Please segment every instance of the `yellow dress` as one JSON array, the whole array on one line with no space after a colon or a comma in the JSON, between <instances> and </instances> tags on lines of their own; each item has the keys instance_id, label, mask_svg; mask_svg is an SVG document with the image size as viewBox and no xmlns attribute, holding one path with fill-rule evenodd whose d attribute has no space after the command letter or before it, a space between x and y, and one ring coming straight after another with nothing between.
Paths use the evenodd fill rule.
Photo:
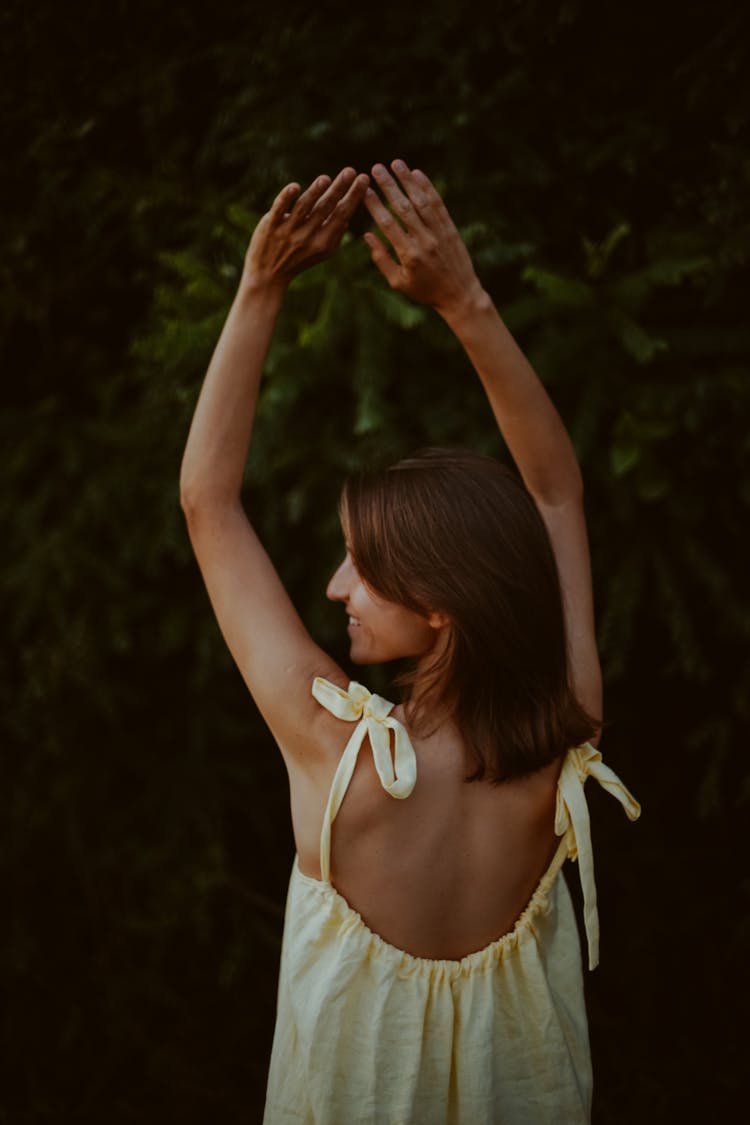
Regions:
<instances>
[{"instance_id":1,"label":"yellow dress","mask_svg":"<svg viewBox=\"0 0 750 1125\"><path fill-rule=\"evenodd\" d=\"M641 813L638 804L589 743L568 751L558 783L555 831L561 838L556 854L512 931L460 960L432 960L409 955L373 933L330 883L330 828L345 794L366 733L382 785L396 798L407 798L416 782L416 758L405 728L390 715L393 705L353 681L345 691L318 677L311 688L315 698L337 717L358 723L336 769L326 810L320 844L321 881L302 874L295 856L288 893L278 995L277 1019L268 1082L264 1124L345 1125L576 1125L590 1120L592 1079L579 938L569 893L560 870L566 858L579 860L590 969L598 962L598 923L585 780L591 775L620 802L632 821Z\"/></svg>"}]
</instances>

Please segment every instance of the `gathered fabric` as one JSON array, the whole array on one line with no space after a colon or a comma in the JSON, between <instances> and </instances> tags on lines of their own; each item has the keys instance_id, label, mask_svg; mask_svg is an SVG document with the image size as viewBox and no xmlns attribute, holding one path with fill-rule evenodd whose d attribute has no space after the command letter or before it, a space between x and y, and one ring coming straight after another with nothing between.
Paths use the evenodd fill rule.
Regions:
<instances>
[{"instance_id":1,"label":"gathered fabric","mask_svg":"<svg viewBox=\"0 0 750 1125\"><path fill-rule=\"evenodd\" d=\"M417 760L407 730L390 714L394 705L353 681L346 692L318 676L311 693L331 714L358 723L343 753L332 782L320 837L321 880L302 874L295 856L288 891L278 993L277 1018L268 1081L264 1125L296 1122L306 1125L519 1125L576 1124L590 1121L592 1078L580 945L571 898L560 871L567 858L578 861L582 888L589 968L598 964L599 931L589 817L583 786L590 776L620 802L631 821L640 816L640 806L590 743L567 751L558 782L555 831L561 840L550 864L512 930L489 945L458 960L426 959L402 951L371 931L330 882L331 827L348 787L366 734L382 787L396 799L407 799L416 784Z\"/></svg>"}]
</instances>

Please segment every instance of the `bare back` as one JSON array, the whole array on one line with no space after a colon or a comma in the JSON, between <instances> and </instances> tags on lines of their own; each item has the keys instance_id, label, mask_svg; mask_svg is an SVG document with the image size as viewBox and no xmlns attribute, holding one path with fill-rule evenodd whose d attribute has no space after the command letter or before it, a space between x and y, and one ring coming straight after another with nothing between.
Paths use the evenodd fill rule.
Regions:
<instances>
[{"instance_id":1,"label":"bare back","mask_svg":"<svg viewBox=\"0 0 750 1125\"><path fill-rule=\"evenodd\" d=\"M559 762L526 777L495 787L486 782L465 782L464 749L459 730L445 725L426 739L411 738L417 760L417 783L407 800L396 800L384 791L366 739L332 830L331 882L371 930L392 945L416 956L434 959L457 959L486 946L513 928L555 852L554 815ZM325 783L319 786L292 787L292 809L301 871L314 878L320 877L318 850L321 823L328 794ZM393 716L403 723L401 708L394 709Z\"/></svg>"}]
</instances>

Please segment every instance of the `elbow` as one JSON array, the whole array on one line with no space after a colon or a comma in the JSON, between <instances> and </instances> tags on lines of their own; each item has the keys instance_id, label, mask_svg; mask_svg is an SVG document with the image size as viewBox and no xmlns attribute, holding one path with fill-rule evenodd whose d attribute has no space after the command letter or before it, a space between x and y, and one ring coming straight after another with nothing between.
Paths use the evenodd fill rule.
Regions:
<instances>
[{"instance_id":1,"label":"elbow","mask_svg":"<svg viewBox=\"0 0 750 1125\"><path fill-rule=\"evenodd\" d=\"M196 491L184 477L181 476L179 486L179 498L180 506L188 522L191 517L199 508L201 504Z\"/></svg>"},{"instance_id":2,"label":"elbow","mask_svg":"<svg viewBox=\"0 0 750 1125\"><path fill-rule=\"evenodd\" d=\"M192 497L180 489L180 506L186 521L190 525L194 520L196 513L197 507Z\"/></svg>"},{"instance_id":3,"label":"elbow","mask_svg":"<svg viewBox=\"0 0 750 1125\"><path fill-rule=\"evenodd\" d=\"M582 503L584 496L584 487L583 476L579 465L576 460L571 468L567 485L567 499Z\"/></svg>"},{"instance_id":4,"label":"elbow","mask_svg":"<svg viewBox=\"0 0 750 1125\"><path fill-rule=\"evenodd\" d=\"M199 522L203 523L225 513L230 510L241 509L242 505L239 495L232 493L217 492L189 487L181 480L179 493L180 505L189 528L193 527Z\"/></svg>"},{"instance_id":5,"label":"elbow","mask_svg":"<svg viewBox=\"0 0 750 1125\"><path fill-rule=\"evenodd\" d=\"M584 491L583 477L577 462L573 462L563 473L530 490L535 500L540 507L553 508L563 508L572 504L583 505Z\"/></svg>"},{"instance_id":6,"label":"elbow","mask_svg":"<svg viewBox=\"0 0 750 1125\"><path fill-rule=\"evenodd\" d=\"M206 506L200 502L191 491L184 489L181 485L179 496L180 504L191 541L192 541L197 525L201 521Z\"/></svg>"}]
</instances>

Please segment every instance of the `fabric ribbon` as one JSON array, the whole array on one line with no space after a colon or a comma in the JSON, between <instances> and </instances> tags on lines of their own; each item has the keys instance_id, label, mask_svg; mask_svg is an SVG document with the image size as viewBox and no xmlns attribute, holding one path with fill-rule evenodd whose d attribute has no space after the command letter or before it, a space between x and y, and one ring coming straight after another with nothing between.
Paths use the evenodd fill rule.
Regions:
<instances>
[{"instance_id":1,"label":"fabric ribbon","mask_svg":"<svg viewBox=\"0 0 750 1125\"><path fill-rule=\"evenodd\" d=\"M583 892L584 914L590 969L595 968L599 960L599 926L589 814L583 786L590 775L622 805L629 819L634 822L640 815L641 807L613 771L603 763L601 753L588 743L569 751L564 761L558 784L555 823L555 831L558 836L568 834L568 856L579 863L579 873Z\"/></svg>"},{"instance_id":2,"label":"fabric ribbon","mask_svg":"<svg viewBox=\"0 0 750 1125\"><path fill-rule=\"evenodd\" d=\"M347 721L359 721L342 755L333 780L325 813L320 844L321 878L328 883L330 877L330 847L331 825L341 805L356 764L358 754L366 733L369 737L375 767L383 787L393 798L406 799L411 793L417 780L416 755L404 725L390 715L394 704L367 690L362 684L351 681L347 692L321 677L315 677L312 686L312 694L319 703L337 718ZM394 752L391 756L391 731L394 735Z\"/></svg>"}]
</instances>

